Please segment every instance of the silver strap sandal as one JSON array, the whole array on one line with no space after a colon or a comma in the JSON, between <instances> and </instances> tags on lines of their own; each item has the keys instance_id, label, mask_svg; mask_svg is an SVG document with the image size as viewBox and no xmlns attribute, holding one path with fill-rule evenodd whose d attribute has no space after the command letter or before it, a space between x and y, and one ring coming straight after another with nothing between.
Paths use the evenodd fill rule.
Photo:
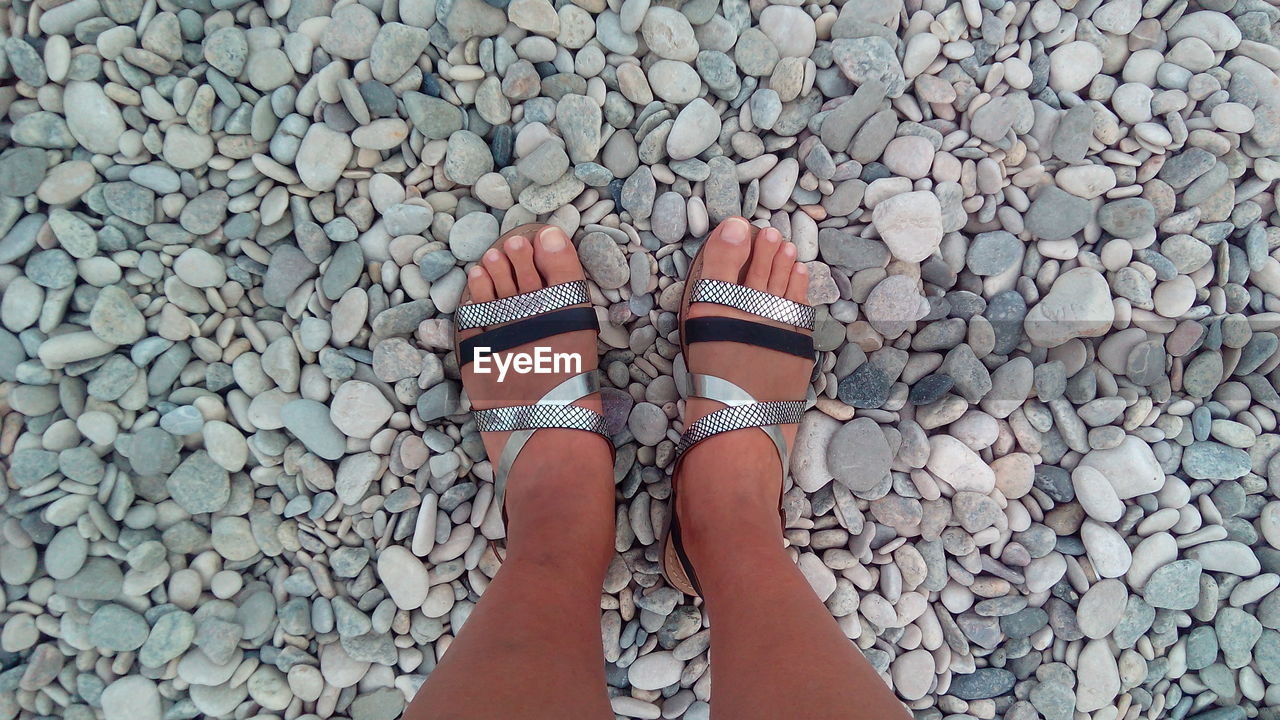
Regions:
<instances>
[{"instance_id":1,"label":"silver strap sandal","mask_svg":"<svg viewBox=\"0 0 1280 720\"><path fill-rule=\"evenodd\" d=\"M813 329L815 312L812 307L770 293L733 283L701 277L701 254L695 259L682 305L681 344L687 358L689 345L696 342L734 342L766 348L813 360L814 353L811 335L799 331ZM727 406L708 414L689 424L678 443L668 515L669 523L662 550L662 570L669 584L690 595L699 595L698 582L681 542L679 522L675 510L676 483L674 479L682 459L694 446L714 436L739 429L758 428L768 436L777 452L784 474L789 466L789 449L782 429L782 425L799 423L804 411L804 400L762 402L739 385L718 376L692 372L687 375L686 396L709 399ZM729 307L792 327L796 330L736 318L708 317L684 319L690 306L696 302L713 303Z\"/></svg>"},{"instance_id":2,"label":"silver strap sandal","mask_svg":"<svg viewBox=\"0 0 1280 720\"><path fill-rule=\"evenodd\" d=\"M494 354L564 333L588 329L598 331L599 327L584 280L577 280L487 302L469 303L469 292L465 292L454 314L456 332L487 327L483 332L454 343L460 368L475 360L478 351ZM599 412L572 404L600 390L599 371L594 369L567 378L532 404L477 410L473 412L477 429L482 432L510 432L499 458L493 458L494 490L493 504L501 509L504 526L506 519L504 499L509 473L531 437L540 429L571 429L597 434L609 439L604 416ZM495 241L495 247L514 234L535 234L544 224L518 226Z\"/></svg>"}]
</instances>

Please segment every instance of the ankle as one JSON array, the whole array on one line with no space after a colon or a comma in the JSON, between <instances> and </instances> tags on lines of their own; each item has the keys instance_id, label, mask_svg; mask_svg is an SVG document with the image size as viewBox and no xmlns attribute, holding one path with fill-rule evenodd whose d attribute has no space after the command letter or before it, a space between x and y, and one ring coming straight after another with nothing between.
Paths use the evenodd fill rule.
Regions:
<instances>
[{"instance_id":1,"label":"ankle","mask_svg":"<svg viewBox=\"0 0 1280 720\"><path fill-rule=\"evenodd\" d=\"M614 488L609 450L603 441L582 443L576 432L549 430L536 434L529 442L509 476L505 499L508 554L560 557L568 555L572 561L581 562L585 559L604 557L606 562L613 545L614 523ZM575 447L573 461L568 460L565 447ZM573 432L573 438L552 437ZM580 446L568 445L570 440L579 440Z\"/></svg>"},{"instance_id":2,"label":"ankle","mask_svg":"<svg viewBox=\"0 0 1280 720\"><path fill-rule=\"evenodd\" d=\"M713 557L733 558L740 562L744 554L782 548L782 531L779 510L781 480L765 479L764 474L778 472L776 454L770 452L769 458L755 449L743 448L740 454L711 452L691 455L682 463L678 480L675 510L679 518L682 541L693 562L700 565L699 560L714 562Z\"/></svg>"}]
</instances>

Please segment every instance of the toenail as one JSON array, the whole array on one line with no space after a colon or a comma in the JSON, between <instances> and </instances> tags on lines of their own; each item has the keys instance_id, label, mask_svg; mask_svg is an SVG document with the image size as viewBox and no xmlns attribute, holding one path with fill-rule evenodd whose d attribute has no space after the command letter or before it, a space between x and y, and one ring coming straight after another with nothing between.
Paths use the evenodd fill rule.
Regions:
<instances>
[{"instance_id":1,"label":"toenail","mask_svg":"<svg viewBox=\"0 0 1280 720\"><path fill-rule=\"evenodd\" d=\"M546 251L553 252L562 250L565 246L565 241L563 232L556 229L549 229L542 232L539 236L542 249Z\"/></svg>"},{"instance_id":2,"label":"toenail","mask_svg":"<svg viewBox=\"0 0 1280 720\"><path fill-rule=\"evenodd\" d=\"M720 237L726 242L732 244L740 244L747 241L749 233L749 226L745 219L739 218L731 218L726 220Z\"/></svg>"},{"instance_id":3,"label":"toenail","mask_svg":"<svg viewBox=\"0 0 1280 720\"><path fill-rule=\"evenodd\" d=\"M501 260L501 254L495 249L489 249L485 254L485 260L489 262L497 262Z\"/></svg>"},{"instance_id":4,"label":"toenail","mask_svg":"<svg viewBox=\"0 0 1280 720\"><path fill-rule=\"evenodd\" d=\"M808 275L808 270L806 265L802 263L797 263L795 270L798 274L803 275Z\"/></svg>"},{"instance_id":5,"label":"toenail","mask_svg":"<svg viewBox=\"0 0 1280 720\"><path fill-rule=\"evenodd\" d=\"M505 246L510 249L515 250L523 249L525 241L524 237L516 235L507 239Z\"/></svg>"},{"instance_id":6,"label":"toenail","mask_svg":"<svg viewBox=\"0 0 1280 720\"><path fill-rule=\"evenodd\" d=\"M469 272L469 276L474 279L479 279L483 277L484 273L483 269L477 266L472 268Z\"/></svg>"}]
</instances>

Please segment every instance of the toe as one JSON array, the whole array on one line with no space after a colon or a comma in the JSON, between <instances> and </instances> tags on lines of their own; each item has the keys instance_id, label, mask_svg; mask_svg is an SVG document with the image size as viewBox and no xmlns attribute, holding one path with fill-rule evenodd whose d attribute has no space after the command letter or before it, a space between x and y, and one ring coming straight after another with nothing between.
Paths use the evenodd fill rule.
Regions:
<instances>
[{"instance_id":1,"label":"toe","mask_svg":"<svg viewBox=\"0 0 1280 720\"><path fill-rule=\"evenodd\" d=\"M778 296L785 295L789 285L790 273L795 264L796 248L794 244L786 241L774 256L769 275L767 291Z\"/></svg>"},{"instance_id":2,"label":"toe","mask_svg":"<svg viewBox=\"0 0 1280 720\"><path fill-rule=\"evenodd\" d=\"M468 286L471 301L475 303L492 301L497 298L493 282L486 270L477 264L468 272Z\"/></svg>"},{"instance_id":3,"label":"toe","mask_svg":"<svg viewBox=\"0 0 1280 720\"><path fill-rule=\"evenodd\" d=\"M707 240L704 252L703 275L708 278L737 283L741 276L743 267L751 253L751 235L752 229L749 223L742 217L734 217L726 220L720 224Z\"/></svg>"},{"instance_id":4,"label":"toe","mask_svg":"<svg viewBox=\"0 0 1280 720\"><path fill-rule=\"evenodd\" d=\"M531 292L543 287L542 279L539 274L534 262L533 248L528 239L518 235L507 239L504 243L505 254L512 267L519 292L524 293Z\"/></svg>"},{"instance_id":5,"label":"toe","mask_svg":"<svg viewBox=\"0 0 1280 720\"><path fill-rule=\"evenodd\" d=\"M547 227L539 232L533 242L533 258L537 269L548 286L583 279L584 273L575 250L563 230L557 227Z\"/></svg>"},{"instance_id":6,"label":"toe","mask_svg":"<svg viewBox=\"0 0 1280 720\"><path fill-rule=\"evenodd\" d=\"M744 282L749 287L761 290L768 290L771 271L775 263L775 258L782 243L781 235L775 228L764 228L757 233L752 249L751 256Z\"/></svg>"},{"instance_id":7,"label":"toe","mask_svg":"<svg viewBox=\"0 0 1280 720\"><path fill-rule=\"evenodd\" d=\"M786 297L796 302L808 304L809 275L807 266L802 263L793 263L790 273L785 296Z\"/></svg>"},{"instance_id":8,"label":"toe","mask_svg":"<svg viewBox=\"0 0 1280 720\"><path fill-rule=\"evenodd\" d=\"M481 262L491 278L498 297L507 297L517 294L517 288L511 266L505 255L496 249L489 249L484 255Z\"/></svg>"}]
</instances>

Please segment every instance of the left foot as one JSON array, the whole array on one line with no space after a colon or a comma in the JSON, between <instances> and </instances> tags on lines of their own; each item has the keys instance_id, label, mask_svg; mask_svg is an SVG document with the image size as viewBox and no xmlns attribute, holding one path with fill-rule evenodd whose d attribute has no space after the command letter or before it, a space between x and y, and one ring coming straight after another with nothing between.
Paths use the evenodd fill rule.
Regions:
<instances>
[{"instance_id":1,"label":"left foot","mask_svg":"<svg viewBox=\"0 0 1280 720\"><path fill-rule=\"evenodd\" d=\"M613 497L611 447L607 438L577 429L545 428L534 431L510 469L504 499L510 537L510 525L519 526L527 516L556 516L556 522L580 523L591 518L576 517L583 511L578 502L588 498L596 505L609 505L600 512L603 523L611 526ZM579 329L552 335L489 355L477 366L475 355L459 358L463 384L475 411L535 404L548 392L576 374L597 371L597 330ZM574 247L561 229L551 226L525 226L514 230L487 252L469 272L465 304L489 302L584 279L584 273ZM520 357L535 357L538 352L562 354L566 362L551 364L549 372L517 372L516 366L507 364ZM512 432L482 432L482 439L495 472ZM593 392L571 403L599 414L602 410L599 392ZM508 323L458 331L459 343L494 328L521 323L521 319ZM584 302L570 307L591 307ZM509 367L502 377L499 367Z\"/></svg>"}]
</instances>

